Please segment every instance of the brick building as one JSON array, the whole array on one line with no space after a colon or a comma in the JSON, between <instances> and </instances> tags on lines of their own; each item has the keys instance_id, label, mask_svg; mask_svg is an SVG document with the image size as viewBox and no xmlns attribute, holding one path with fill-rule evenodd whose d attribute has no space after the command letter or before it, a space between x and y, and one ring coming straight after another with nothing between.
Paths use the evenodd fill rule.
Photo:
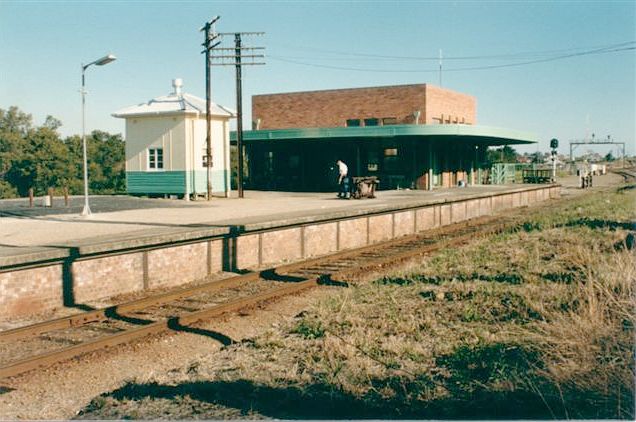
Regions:
<instances>
[{"instance_id":1,"label":"brick building","mask_svg":"<svg viewBox=\"0 0 636 422\"><path fill-rule=\"evenodd\" d=\"M534 135L511 130L476 125L476 99L469 95L426 84L405 85L258 95L252 97L253 130L244 132L245 149L248 162L247 188L262 189L309 191L334 189L333 167L336 159L343 159L349 166L351 176L376 175L381 181L380 188L389 189L401 187L420 189L456 186L460 180L472 185L485 182L485 160L487 147L535 142Z\"/></svg>"},{"instance_id":2,"label":"brick building","mask_svg":"<svg viewBox=\"0 0 636 422\"><path fill-rule=\"evenodd\" d=\"M260 130L354 126L374 126L402 124L476 124L476 100L472 96L426 84L345 89L261 95L252 96L253 128Z\"/></svg>"}]
</instances>

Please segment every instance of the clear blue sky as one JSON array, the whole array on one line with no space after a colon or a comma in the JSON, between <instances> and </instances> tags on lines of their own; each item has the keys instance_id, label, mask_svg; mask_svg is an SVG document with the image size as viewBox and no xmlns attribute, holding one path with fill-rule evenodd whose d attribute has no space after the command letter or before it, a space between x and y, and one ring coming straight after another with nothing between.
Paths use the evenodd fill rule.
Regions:
<instances>
[{"instance_id":1,"label":"clear blue sky","mask_svg":"<svg viewBox=\"0 0 636 422\"><path fill-rule=\"evenodd\" d=\"M80 65L112 52L119 60L104 67L91 67L87 72L87 131L98 129L122 134L124 122L109 115L114 111L171 92L171 78L183 77L186 92L205 98L204 65L199 28L211 17L219 14L218 32L265 31L266 36L253 38L251 44L266 46L266 66L244 67L244 126L250 128L251 94L416 83L439 83L437 55L443 49L443 86L478 97L478 124L535 132L541 141L539 146L519 147L519 151L547 150L550 137L561 140L561 152L568 151L568 140L585 138L586 132L628 143L628 154L635 154L636 112L636 50L589 54L519 66L457 71L451 69L520 63L560 55L586 52L598 47L636 41L636 2L589 1L585 2L370 2L264 2L137 2L127 1L45 2L0 0L0 109L14 105L33 115L37 125L49 114L63 121L62 135L78 134L81 130ZM235 108L234 68L217 67L213 69L213 101ZM385 56L429 57L433 60L394 60ZM609 147L596 147L603 154ZM325 66L363 70L331 69ZM457 59L469 56L481 59Z\"/></svg>"}]
</instances>

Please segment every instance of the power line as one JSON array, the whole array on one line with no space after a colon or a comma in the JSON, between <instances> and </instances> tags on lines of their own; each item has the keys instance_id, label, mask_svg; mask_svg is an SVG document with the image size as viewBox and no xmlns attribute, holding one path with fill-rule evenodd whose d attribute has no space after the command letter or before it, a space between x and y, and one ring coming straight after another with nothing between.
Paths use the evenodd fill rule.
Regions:
<instances>
[{"instance_id":1,"label":"power line","mask_svg":"<svg viewBox=\"0 0 636 422\"><path fill-rule=\"evenodd\" d=\"M450 56L444 56L445 60L477 60L500 59L510 59L514 58L521 59L533 59L553 57L569 53L591 50L606 49L624 47L630 45L636 44L636 40L618 43L583 47L576 47L561 49L538 51L507 53L488 55L458 56L454 57ZM303 51L315 51L334 55L345 56L343 60L352 60L356 57L371 59L378 59L428 61L437 61L440 57L432 56L411 56L387 55L368 53L348 52L310 47L305 47L295 46L282 43L281 46L294 49L299 49ZM321 60L340 60L340 58L321 58ZM308 57L292 57L296 59L302 59ZM316 57L311 58L316 60Z\"/></svg>"},{"instance_id":2,"label":"power line","mask_svg":"<svg viewBox=\"0 0 636 422\"><path fill-rule=\"evenodd\" d=\"M533 64L560 60L587 55L604 54L632 50L636 50L636 46L631 47L611 48L607 47L586 51L539 59L519 62L500 64L479 66L452 68L445 68L444 72L456 72L474 70L486 70L500 68L523 66ZM306 66L339 70L366 72L387 73L426 73L439 72L439 69L387 69L369 68L349 67L307 62L296 60L283 56L269 55L268 57L278 61ZM443 57L446 61L449 58ZM434 59L439 61L439 57Z\"/></svg>"},{"instance_id":3,"label":"power line","mask_svg":"<svg viewBox=\"0 0 636 422\"><path fill-rule=\"evenodd\" d=\"M554 61L581 56L599 54L603 54L622 51L635 50L636 46L632 47L618 48L610 50L602 49L570 54L549 58L528 61L517 63L512 63L506 64L485 66L479 67L472 67L452 69L448 69L447 71L483 70L498 68L522 66L525 65L540 63Z\"/></svg>"}]
</instances>

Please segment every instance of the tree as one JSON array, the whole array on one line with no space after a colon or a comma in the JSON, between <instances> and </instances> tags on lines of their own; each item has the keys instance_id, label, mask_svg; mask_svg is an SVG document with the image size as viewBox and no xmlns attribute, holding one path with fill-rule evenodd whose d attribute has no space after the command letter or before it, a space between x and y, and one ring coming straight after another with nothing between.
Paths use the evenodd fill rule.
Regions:
<instances>
[{"instance_id":1,"label":"tree","mask_svg":"<svg viewBox=\"0 0 636 422\"><path fill-rule=\"evenodd\" d=\"M13 106L6 110L0 109L0 185L0 197L4 198L17 196L17 190L9 180L7 180L16 162L22 158L27 145L26 137L32 132L32 115L21 112L17 107Z\"/></svg>"},{"instance_id":2,"label":"tree","mask_svg":"<svg viewBox=\"0 0 636 422\"><path fill-rule=\"evenodd\" d=\"M32 116L21 111L16 107L11 107L7 110L0 109L0 198L4 198L27 195L29 189L33 188L37 195L43 195L50 187L59 189L67 187L72 194L81 194L83 190L83 176L81 139L77 136L72 136L62 140L57 130L63 125L59 120L51 116L47 116L43 125L34 128L32 121ZM90 190L94 193L114 193L125 192L125 154L124 143L121 135L114 135L101 131L95 131L87 138Z\"/></svg>"},{"instance_id":3,"label":"tree","mask_svg":"<svg viewBox=\"0 0 636 422\"><path fill-rule=\"evenodd\" d=\"M607 153L604 158L605 161L610 162L615 161L615 157L613 155L611 151Z\"/></svg>"},{"instance_id":4,"label":"tree","mask_svg":"<svg viewBox=\"0 0 636 422\"><path fill-rule=\"evenodd\" d=\"M18 193L16 189L6 181L0 179L0 199L5 198L14 198L18 196Z\"/></svg>"},{"instance_id":5,"label":"tree","mask_svg":"<svg viewBox=\"0 0 636 422\"><path fill-rule=\"evenodd\" d=\"M487 152L487 156L486 158L489 164L496 163L515 163L517 160L517 153L515 149L507 145L496 149L489 149Z\"/></svg>"},{"instance_id":6,"label":"tree","mask_svg":"<svg viewBox=\"0 0 636 422\"><path fill-rule=\"evenodd\" d=\"M541 153L537 152L533 152L531 156L531 163L536 164L543 163L544 160L543 159Z\"/></svg>"},{"instance_id":7,"label":"tree","mask_svg":"<svg viewBox=\"0 0 636 422\"><path fill-rule=\"evenodd\" d=\"M28 193L29 188L34 188L36 195L45 194L49 188L68 186L69 182L75 177L72 163L73 159L69 155L67 146L61 141L56 129L60 126L58 120L48 116L45 125L31 130L26 134L24 146L20 155L13 160L12 165L7 175L7 180L17 189L19 194L23 196Z\"/></svg>"},{"instance_id":8,"label":"tree","mask_svg":"<svg viewBox=\"0 0 636 422\"><path fill-rule=\"evenodd\" d=\"M17 106L12 106L7 110L0 109L0 133L12 133L24 136L32 129L32 115L21 112Z\"/></svg>"},{"instance_id":9,"label":"tree","mask_svg":"<svg viewBox=\"0 0 636 422\"><path fill-rule=\"evenodd\" d=\"M91 159L89 165L90 179L90 185L92 190L104 193L124 193L126 188L125 181L125 144L120 134L113 135L106 132L95 130L87 141Z\"/></svg>"}]
</instances>

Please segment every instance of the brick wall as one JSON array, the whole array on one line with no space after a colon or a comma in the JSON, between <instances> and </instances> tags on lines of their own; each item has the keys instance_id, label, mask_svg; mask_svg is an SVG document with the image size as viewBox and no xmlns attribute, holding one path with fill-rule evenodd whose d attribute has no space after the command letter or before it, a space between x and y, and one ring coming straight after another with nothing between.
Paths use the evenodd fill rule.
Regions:
<instances>
[{"instance_id":1,"label":"brick wall","mask_svg":"<svg viewBox=\"0 0 636 422\"><path fill-rule=\"evenodd\" d=\"M92 300L141 290L143 286L143 252L125 254L84 260L74 262L72 266L72 280L74 301L79 304Z\"/></svg>"},{"instance_id":2,"label":"brick wall","mask_svg":"<svg viewBox=\"0 0 636 422\"><path fill-rule=\"evenodd\" d=\"M0 318L33 314L47 310L61 307L63 303L62 281L63 271L61 263L51 266L0 273Z\"/></svg>"},{"instance_id":3,"label":"brick wall","mask_svg":"<svg viewBox=\"0 0 636 422\"><path fill-rule=\"evenodd\" d=\"M176 286L206 277L208 272L208 245L206 241L197 243L153 250L148 252L148 278L150 288L169 286Z\"/></svg>"},{"instance_id":4,"label":"brick wall","mask_svg":"<svg viewBox=\"0 0 636 422\"><path fill-rule=\"evenodd\" d=\"M252 97L252 117L254 121L260 118L259 129L309 128L314 127L345 127L347 119L361 119L363 125L363 120L369 118L395 118L395 124L415 124L414 112L420 110L419 124L439 123L440 115L445 115L443 123L460 123L475 124L476 100L472 96L425 84L409 85L331 90L289 93L258 95Z\"/></svg>"},{"instance_id":5,"label":"brick wall","mask_svg":"<svg viewBox=\"0 0 636 422\"><path fill-rule=\"evenodd\" d=\"M426 85L426 106L424 120L422 123L429 124L448 124L453 123L476 124L476 101L475 97L430 85Z\"/></svg>"}]
</instances>

